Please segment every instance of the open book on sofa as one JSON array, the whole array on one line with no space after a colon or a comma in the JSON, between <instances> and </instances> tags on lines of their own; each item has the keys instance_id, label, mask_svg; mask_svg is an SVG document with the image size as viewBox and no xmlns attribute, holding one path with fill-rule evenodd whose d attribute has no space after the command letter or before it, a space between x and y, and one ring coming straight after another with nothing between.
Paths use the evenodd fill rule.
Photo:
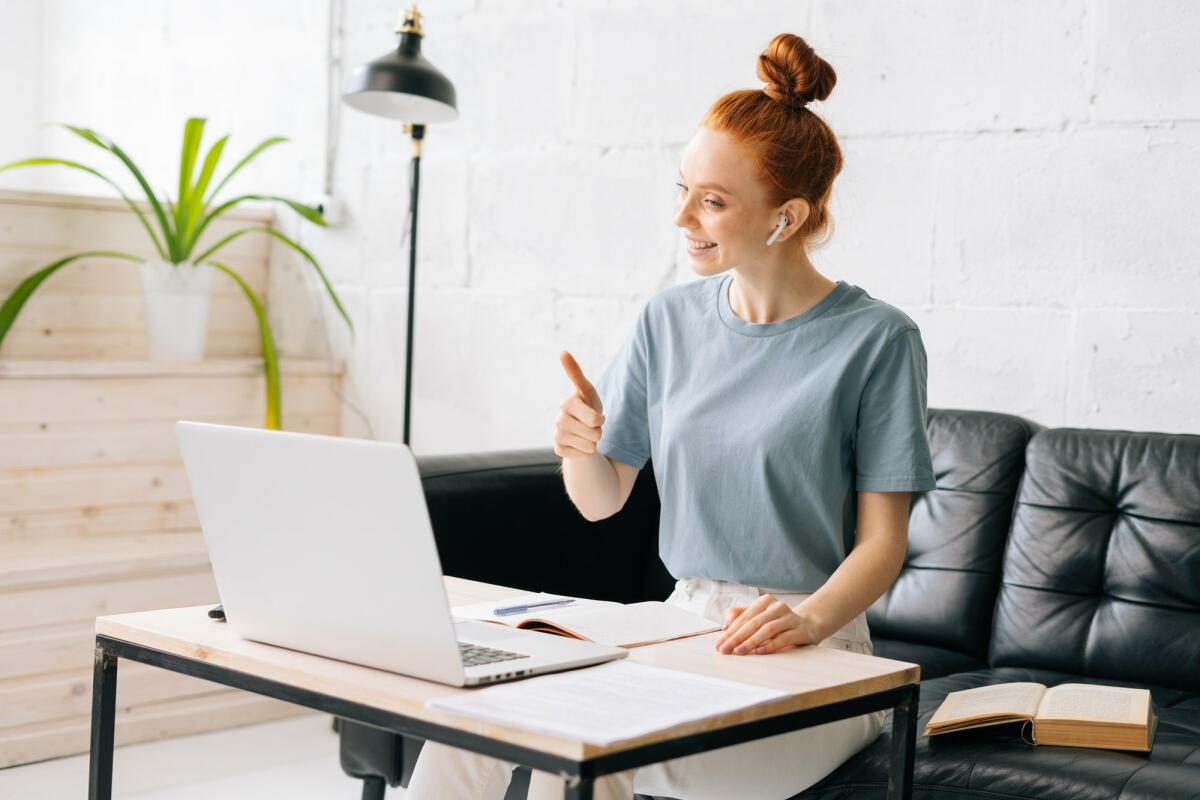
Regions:
<instances>
[{"instance_id":1,"label":"open book on sofa","mask_svg":"<svg viewBox=\"0 0 1200 800\"><path fill-rule=\"evenodd\" d=\"M950 692L926 725L926 736L1024 720L1022 734L1030 743L1040 745L1061 745L1110 749L1150 751L1158 720L1153 713L1149 690L1078 683L1065 683L1050 688L1038 683L1011 682Z\"/></svg>"},{"instance_id":2,"label":"open book on sofa","mask_svg":"<svg viewBox=\"0 0 1200 800\"><path fill-rule=\"evenodd\" d=\"M457 618L487 621L523 629L540 631L615 646L629 648L721 630L721 626L701 616L662 602L650 601L630 604L536 593L453 607L452 614ZM497 616L494 609L570 599L570 605L531 609L527 612Z\"/></svg>"}]
</instances>

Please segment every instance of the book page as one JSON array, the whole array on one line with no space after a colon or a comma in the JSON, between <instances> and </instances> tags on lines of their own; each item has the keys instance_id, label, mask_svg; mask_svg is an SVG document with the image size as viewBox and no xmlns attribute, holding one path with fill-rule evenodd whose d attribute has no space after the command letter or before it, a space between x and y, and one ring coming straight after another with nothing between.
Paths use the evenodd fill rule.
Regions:
<instances>
[{"instance_id":1,"label":"book page","mask_svg":"<svg viewBox=\"0 0 1200 800\"><path fill-rule=\"evenodd\" d=\"M927 729L935 726L985 718L1016 717L1033 717L1045 688L1039 683L1013 682L950 692L927 724Z\"/></svg>"},{"instance_id":2,"label":"book page","mask_svg":"<svg viewBox=\"0 0 1200 800\"><path fill-rule=\"evenodd\" d=\"M1150 699L1149 690L1086 684L1062 684L1047 690L1037 710L1037 719L1084 720L1143 725L1148 721Z\"/></svg>"},{"instance_id":3,"label":"book page","mask_svg":"<svg viewBox=\"0 0 1200 800\"><path fill-rule=\"evenodd\" d=\"M733 711L789 696L787 692L680 671L621 661L507 683L428 701L428 706L479 719L565 738L603 745L634 738L683 723Z\"/></svg>"}]
</instances>

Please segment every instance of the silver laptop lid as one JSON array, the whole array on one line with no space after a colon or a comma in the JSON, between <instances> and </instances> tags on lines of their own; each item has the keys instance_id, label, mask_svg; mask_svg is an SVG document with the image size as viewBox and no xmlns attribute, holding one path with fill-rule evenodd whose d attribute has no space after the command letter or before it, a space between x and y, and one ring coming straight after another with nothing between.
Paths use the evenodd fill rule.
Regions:
<instances>
[{"instance_id":1,"label":"silver laptop lid","mask_svg":"<svg viewBox=\"0 0 1200 800\"><path fill-rule=\"evenodd\" d=\"M461 686L464 674L417 465L409 447L400 444L179 421L177 435L221 599L231 629L241 637Z\"/></svg>"}]
</instances>

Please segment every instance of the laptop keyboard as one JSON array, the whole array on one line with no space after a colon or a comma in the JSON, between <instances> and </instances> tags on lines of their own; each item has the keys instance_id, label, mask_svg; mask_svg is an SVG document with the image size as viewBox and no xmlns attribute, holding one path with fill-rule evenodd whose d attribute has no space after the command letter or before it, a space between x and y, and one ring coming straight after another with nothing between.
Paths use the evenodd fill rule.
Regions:
<instances>
[{"instance_id":1,"label":"laptop keyboard","mask_svg":"<svg viewBox=\"0 0 1200 800\"><path fill-rule=\"evenodd\" d=\"M474 666L523 658L527 658L527 655L505 650L475 645L460 641L458 643L461 657L465 666Z\"/></svg>"}]
</instances>

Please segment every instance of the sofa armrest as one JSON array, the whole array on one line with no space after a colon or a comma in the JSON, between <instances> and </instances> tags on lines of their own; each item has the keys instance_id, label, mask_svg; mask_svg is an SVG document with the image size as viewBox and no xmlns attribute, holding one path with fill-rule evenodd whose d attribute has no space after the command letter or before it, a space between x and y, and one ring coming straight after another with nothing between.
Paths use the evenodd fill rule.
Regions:
<instances>
[{"instance_id":1,"label":"sofa armrest","mask_svg":"<svg viewBox=\"0 0 1200 800\"><path fill-rule=\"evenodd\" d=\"M606 520L590 523L577 511L566 492L560 472L560 460L550 448L421 457L417 458L444 574L534 590L629 602L666 597L674 583L657 556L658 498L651 466L642 469L625 508Z\"/></svg>"}]
</instances>

